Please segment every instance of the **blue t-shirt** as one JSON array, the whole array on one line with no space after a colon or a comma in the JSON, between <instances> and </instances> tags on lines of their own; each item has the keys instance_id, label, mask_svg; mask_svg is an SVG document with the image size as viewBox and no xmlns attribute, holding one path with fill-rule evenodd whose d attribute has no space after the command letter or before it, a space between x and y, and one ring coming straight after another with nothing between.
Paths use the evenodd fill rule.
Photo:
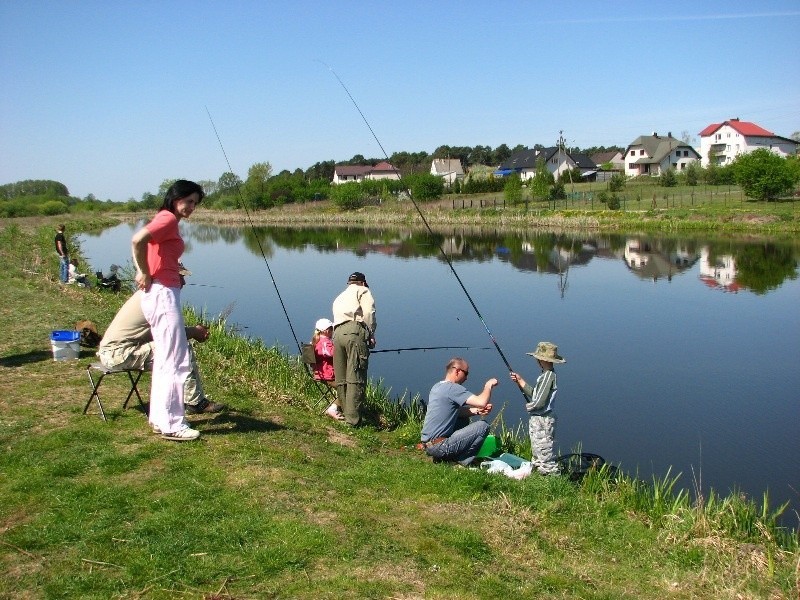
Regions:
<instances>
[{"instance_id":1,"label":"blue t-shirt","mask_svg":"<svg viewBox=\"0 0 800 600\"><path fill-rule=\"evenodd\" d=\"M464 406L467 401L474 394L459 384L444 380L434 384L429 394L425 419L421 433L421 440L425 442L441 437L449 437L454 432L457 422L459 409Z\"/></svg>"}]
</instances>

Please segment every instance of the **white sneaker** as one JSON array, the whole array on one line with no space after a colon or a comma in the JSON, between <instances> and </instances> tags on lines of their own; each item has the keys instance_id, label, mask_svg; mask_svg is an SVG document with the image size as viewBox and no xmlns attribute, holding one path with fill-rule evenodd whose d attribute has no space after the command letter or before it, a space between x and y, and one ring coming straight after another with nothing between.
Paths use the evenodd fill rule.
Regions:
<instances>
[{"instance_id":1,"label":"white sneaker","mask_svg":"<svg viewBox=\"0 0 800 600\"><path fill-rule=\"evenodd\" d=\"M171 433L162 433L162 438L173 441L190 441L198 439L201 436L199 431L191 428L185 424L182 428L175 432Z\"/></svg>"},{"instance_id":2,"label":"white sneaker","mask_svg":"<svg viewBox=\"0 0 800 600\"><path fill-rule=\"evenodd\" d=\"M338 421L344 420L344 416L338 409L337 404L333 403L326 409L325 414L335 420L340 420Z\"/></svg>"}]
</instances>

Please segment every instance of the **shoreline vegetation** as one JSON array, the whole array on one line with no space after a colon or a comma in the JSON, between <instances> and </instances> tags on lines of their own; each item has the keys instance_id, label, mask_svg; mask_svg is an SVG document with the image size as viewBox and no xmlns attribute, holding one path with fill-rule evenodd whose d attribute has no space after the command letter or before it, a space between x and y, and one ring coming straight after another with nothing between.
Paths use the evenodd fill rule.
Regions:
<instances>
[{"instance_id":1,"label":"shoreline vegetation","mask_svg":"<svg viewBox=\"0 0 800 600\"><path fill-rule=\"evenodd\" d=\"M0 219L0 276L6 301L0 315L6 336L0 339L0 442L0 557L3 585L0 598L84 597L89 598L307 598L554 597L577 598L790 598L800 594L800 543L797 527L787 530L776 525L782 508L771 508L767 495L753 500L736 493L695 497L675 487L673 474L647 482L602 469L574 483L566 477L530 477L521 481L431 462L411 448L419 438L421 420L418 405L401 406L374 380L368 390L368 426L352 431L323 416L318 391L296 358L228 328L223 315L206 315L187 307L187 321L211 323L211 340L195 347L205 386L215 400L231 406L229 413L189 417L204 436L197 442L176 445L153 436L140 409L120 407L129 387L122 378L107 378L100 394L110 421L101 421L94 404L82 415L90 391L84 371L94 352L83 347L79 361L53 362L48 342L51 330L72 328L77 320L89 318L103 331L124 300L124 295L59 284L53 242L55 222L67 221L67 234L100 229L135 215ZM525 437L499 426L495 430L504 451L526 455ZM324 225L308 210L293 223ZM752 222L744 232L757 236L771 234ZM217 211L204 210L195 215L219 223ZM150 377L144 376L140 388L146 393ZM255 224L283 224L260 219Z\"/></svg>"},{"instance_id":2,"label":"shoreline vegetation","mask_svg":"<svg viewBox=\"0 0 800 600\"><path fill-rule=\"evenodd\" d=\"M715 233L737 236L761 236L788 237L800 232L800 202L792 200L783 202L757 202L741 199L724 202L720 200L694 206L679 204L673 197L671 206L641 209L641 203L630 202L637 207L624 210L608 210L595 200L590 209L588 201L565 201L553 209L550 203L532 202L511 206L506 205L501 194L484 194L467 197L444 197L438 201L418 204L427 222L434 231L459 227L517 230L538 229L560 231L584 230L600 232L622 232ZM220 225L261 225L397 227L426 227L411 201L389 200L378 204L347 211L340 210L329 201L309 202L256 211L239 209L222 211L200 208L192 218L199 222L213 222Z\"/></svg>"}]
</instances>

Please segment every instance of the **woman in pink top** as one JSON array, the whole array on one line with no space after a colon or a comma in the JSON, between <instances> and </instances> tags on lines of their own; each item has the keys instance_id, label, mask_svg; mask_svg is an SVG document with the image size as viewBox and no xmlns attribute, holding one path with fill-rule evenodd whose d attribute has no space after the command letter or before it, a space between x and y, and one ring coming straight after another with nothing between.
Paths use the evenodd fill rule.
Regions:
<instances>
[{"instance_id":1,"label":"woman in pink top","mask_svg":"<svg viewBox=\"0 0 800 600\"><path fill-rule=\"evenodd\" d=\"M190 216L206 194L197 183L179 179L166 192L163 203L156 216L132 237L133 262L136 269L135 280L139 289L143 290L142 309L151 329L155 346L150 398L149 421L154 431L166 439L177 441L196 440L201 434L189 426L184 417L184 382L191 369L188 346L180 301L181 282L179 261L185 246L178 227L179 220Z\"/></svg>"}]
</instances>

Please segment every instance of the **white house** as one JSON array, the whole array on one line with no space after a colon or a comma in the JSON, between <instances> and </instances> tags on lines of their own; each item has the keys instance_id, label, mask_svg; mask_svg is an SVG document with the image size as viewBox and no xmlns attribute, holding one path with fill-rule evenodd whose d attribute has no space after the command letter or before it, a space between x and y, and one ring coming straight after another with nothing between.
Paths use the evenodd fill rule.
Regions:
<instances>
[{"instance_id":1,"label":"white house","mask_svg":"<svg viewBox=\"0 0 800 600\"><path fill-rule=\"evenodd\" d=\"M494 174L498 176L506 176L517 172L523 181L532 179L535 175L538 162L542 160L550 172L557 178L566 171L578 167L583 171L585 161L589 161L588 157L581 156L582 162L580 166L575 158L567 152L556 147L539 149L528 149L516 152L500 165Z\"/></svg>"},{"instance_id":2,"label":"white house","mask_svg":"<svg viewBox=\"0 0 800 600\"><path fill-rule=\"evenodd\" d=\"M718 123L714 123L708 126L699 133L701 142L700 149L703 167L707 167L709 163L709 157L713 152L715 164L724 165L732 163L738 155L751 152L759 148L765 148L782 157L786 157L797 153L798 143L791 139L779 136L751 122L742 121L737 118Z\"/></svg>"},{"instance_id":3,"label":"white house","mask_svg":"<svg viewBox=\"0 0 800 600\"><path fill-rule=\"evenodd\" d=\"M441 177L447 186L451 186L453 182L464 178L464 172L460 159L433 159L432 161L430 174Z\"/></svg>"},{"instance_id":4,"label":"white house","mask_svg":"<svg viewBox=\"0 0 800 600\"><path fill-rule=\"evenodd\" d=\"M700 155L692 146L672 137L670 132L667 136L660 136L655 132L649 136L640 136L627 147L623 155L625 162L625 175L633 177L641 175L658 176L673 167L677 172L683 170L691 163L700 159Z\"/></svg>"},{"instance_id":5,"label":"white house","mask_svg":"<svg viewBox=\"0 0 800 600\"><path fill-rule=\"evenodd\" d=\"M348 182L359 182L368 179L376 180L381 179L389 179L400 180L400 173L393 166L387 162L383 161L374 166L366 165L335 165L332 183L337 184Z\"/></svg>"}]
</instances>

